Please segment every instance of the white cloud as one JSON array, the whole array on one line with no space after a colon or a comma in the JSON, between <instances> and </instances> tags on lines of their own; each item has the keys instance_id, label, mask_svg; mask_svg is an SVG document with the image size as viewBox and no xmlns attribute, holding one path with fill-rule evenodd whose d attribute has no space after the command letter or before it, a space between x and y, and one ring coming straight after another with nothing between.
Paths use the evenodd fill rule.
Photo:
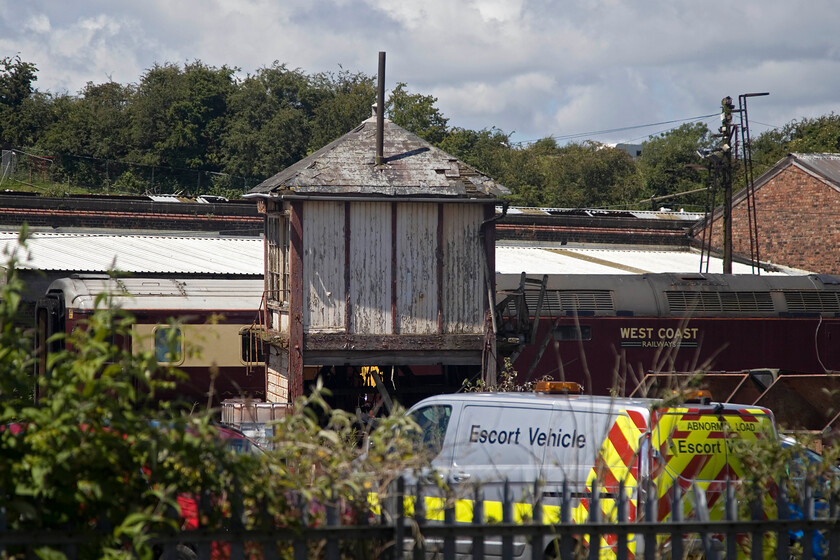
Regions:
<instances>
[{"instance_id":1,"label":"white cloud","mask_svg":"<svg viewBox=\"0 0 840 560\"><path fill-rule=\"evenodd\" d=\"M33 33L40 34L45 34L50 32L51 28L50 21L46 14L35 14L27 20L24 25L24 29Z\"/></svg>"},{"instance_id":2,"label":"white cloud","mask_svg":"<svg viewBox=\"0 0 840 560\"><path fill-rule=\"evenodd\" d=\"M40 89L78 91L88 81L136 82L145 70L157 63L201 60L214 66L229 65L251 72L276 60L310 73L346 69L376 74L378 50L388 52L387 83L406 82L412 92L435 95L451 125L477 128L497 126L525 140L696 116L717 110L722 96L761 90L772 94L750 106L751 118L782 124L794 118L839 110L840 52L836 38L840 15L834 0L813 0L803 5L784 0L747 0L725 7L682 0L568 0L426 0L417 4L395 0L159 0L137 2L30 0L24 3L0 0L0 52L37 63Z\"/></svg>"}]
</instances>

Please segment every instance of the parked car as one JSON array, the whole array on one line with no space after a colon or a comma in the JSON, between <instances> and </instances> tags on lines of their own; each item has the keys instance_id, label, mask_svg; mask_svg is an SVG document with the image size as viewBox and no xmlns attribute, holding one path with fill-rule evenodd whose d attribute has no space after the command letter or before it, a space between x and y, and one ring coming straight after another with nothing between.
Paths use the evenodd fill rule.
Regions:
<instances>
[{"instance_id":1,"label":"parked car","mask_svg":"<svg viewBox=\"0 0 840 560\"><path fill-rule=\"evenodd\" d=\"M811 495L814 509L813 518L821 518L829 515L829 505L828 500L832 491L837 491L837 484L840 480L840 470L834 465L827 464L823 456L789 436L783 436L779 439L783 449L790 449L794 451L787 467L788 474L799 496L791 500L789 504L789 519L804 519L805 515L801 506L801 499L806 489L806 485L811 485ZM814 558L819 560L826 557L827 547L825 535L818 531L813 531L810 540ZM804 544L805 532L801 530L789 531L791 545L799 543Z\"/></svg>"}]
</instances>

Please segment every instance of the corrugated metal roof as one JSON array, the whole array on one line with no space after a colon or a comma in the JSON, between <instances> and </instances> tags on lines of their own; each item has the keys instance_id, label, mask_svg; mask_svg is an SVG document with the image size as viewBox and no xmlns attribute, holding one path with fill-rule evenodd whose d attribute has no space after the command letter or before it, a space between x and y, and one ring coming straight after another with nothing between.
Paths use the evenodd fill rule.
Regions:
<instances>
[{"instance_id":1,"label":"corrugated metal roof","mask_svg":"<svg viewBox=\"0 0 840 560\"><path fill-rule=\"evenodd\" d=\"M437 196L472 198L489 198L508 193L507 189L468 165L388 120L384 121L384 165L376 166L376 118L372 117L352 131L273 176L251 190L249 195L295 194L324 195Z\"/></svg>"},{"instance_id":2,"label":"corrugated metal roof","mask_svg":"<svg viewBox=\"0 0 840 560\"><path fill-rule=\"evenodd\" d=\"M523 272L530 274L633 274L670 272L675 273L700 272L700 253L693 250L662 250L627 248L565 248L509 246L496 244L496 272L504 274L517 274ZM808 272L793 269L779 268L779 270L769 271L762 270L761 274L778 275L800 275ZM712 273L723 272L722 259L713 257L709 261L708 271ZM733 264L733 274L752 274L752 267L738 262Z\"/></svg>"},{"instance_id":3,"label":"corrugated metal roof","mask_svg":"<svg viewBox=\"0 0 840 560\"><path fill-rule=\"evenodd\" d=\"M508 215L568 216L605 217L652 219L694 222L703 218L705 214L696 212L686 212L682 210L677 211L666 209L646 211L640 210L620 210L573 208L529 207L509 207L507 213ZM502 214L502 207L497 205L496 210L497 214Z\"/></svg>"},{"instance_id":4,"label":"corrugated metal roof","mask_svg":"<svg viewBox=\"0 0 840 560\"><path fill-rule=\"evenodd\" d=\"M27 241L25 249L19 247L17 232L1 232L0 245L6 254L18 249L19 268L36 269L47 271L90 272L106 272L112 270L129 273L257 275L264 275L264 253L262 237L241 237L232 238L188 236L140 235L119 235L76 233L32 233Z\"/></svg>"},{"instance_id":5,"label":"corrugated metal roof","mask_svg":"<svg viewBox=\"0 0 840 560\"><path fill-rule=\"evenodd\" d=\"M26 249L18 247L16 232L0 232L0 246L7 254L18 248L19 268L73 272L107 272L111 270L144 274L214 274L260 276L264 275L264 251L262 238L230 238L177 236L33 233L29 238ZM656 272L699 272L700 254L693 250L665 250L616 247L608 248L557 246L521 246L496 243L496 271L505 274L527 273L532 274L629 274ZM735 261L732 273L747 274L753 272L750 266ZM779 267L778 271L762 271L762 274L807 274L803 271ZM709 265L709 272L722 272L722 260L712 256Z\"/></svg>"},{"instance_id":6,"label":"corrugated metal roof","mask_svg":"<svg viewBox=\"0 0 840 560\"><path fill-rule=\"evenodd\" d=\"M94 310L99 294L109 294L115 306L128 310L170 309L185 310L258 310L261 304L264 287L262 278L230 279L116 278L96 278L79 275L54 281L47 290L63 293L66 308L80 310Z\"/></svg>"},{"instance_id":7,"label":"corrugated metal roof","mask_svg":"<svg viewBox=\"0 0 840 560\"><path fill-rule=\"evenodd\" d=\"M807 170L818 175L837 186L840 186L840 154L832 153L791 153L794 163Z\"/></svg>"}]
</instances>

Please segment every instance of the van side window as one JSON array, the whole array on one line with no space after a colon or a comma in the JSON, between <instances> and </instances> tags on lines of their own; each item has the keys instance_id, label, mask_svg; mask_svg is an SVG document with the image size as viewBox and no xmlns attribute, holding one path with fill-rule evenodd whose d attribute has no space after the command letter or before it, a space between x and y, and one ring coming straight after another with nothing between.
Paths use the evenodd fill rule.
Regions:
<instances>
[{"instance_id":1,"label":"van side window","mask_svg":"<svg viewBox=\"0 0 840 560\"><path fill-rule=\"evenodd\" d=\"M418 409L411 414L411 419L420 427L422 435L422 442L433 458L440 453L452 411L451 406L445 405L433 405Z\"/></svg>"}]
</instances>

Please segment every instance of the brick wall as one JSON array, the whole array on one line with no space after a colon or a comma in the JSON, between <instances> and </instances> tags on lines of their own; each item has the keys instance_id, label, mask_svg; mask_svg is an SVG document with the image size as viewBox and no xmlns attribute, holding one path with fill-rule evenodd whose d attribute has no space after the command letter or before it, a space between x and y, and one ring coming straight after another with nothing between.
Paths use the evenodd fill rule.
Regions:
<instances>
[{"instance_id":1,"label":"brick wall","mask_svg":"<svg viewBox=\"0 0 840 560\"><path fill-rule=\"evenodd\" d=\"M266 402L281 403L289 401L289 387L288 370L289 366L288 355L288 351L269 344L269 355L267 363L267 375Z\"/></svg>"},{"instance_id":2,"label":"brick wall","mask_svg":"<svg viewBox=\"0 0 840 560\"><path fill-rule=\"evenodd\" d=\"M791 164L782 170L755 191L755 201L759 255L762 261L806 270L817 273L840 274L840 193L828 184ZM742 201L734 207L732 212L733 252L748 257L750 253L750 240L746 201ZM722 219L717 219L713 224L713 247L722 248Z\"/></svg>"}]
</instances>

